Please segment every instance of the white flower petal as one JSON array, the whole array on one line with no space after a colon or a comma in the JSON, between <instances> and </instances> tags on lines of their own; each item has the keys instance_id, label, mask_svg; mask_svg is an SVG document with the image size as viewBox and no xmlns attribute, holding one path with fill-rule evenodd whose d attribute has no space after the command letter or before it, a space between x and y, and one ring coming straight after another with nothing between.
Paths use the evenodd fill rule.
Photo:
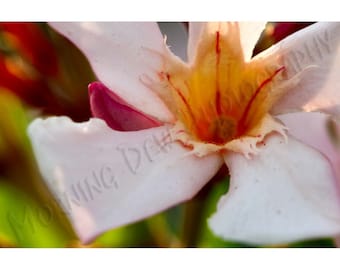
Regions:
<instances>
[{"instance_id":1,"label":"white flower petal","mask_svg":"<svg viewBox=\"0 0 340 270\"><path fill-rule=\"evenodd\" d=\"M283 63L287 79L297 76L298 84L293 83L285 96L280 99L273 109L273 113L278 114L301 110L313 111L311 110L321 110L332 113L340 114L340 81L339 77L340 63L340 23L332 22L327 23L316 23L291 35L262 53L257 57L279 57Z\"/></svg>"},{"instance_id":2,"label":"white flower petal","mask_svg":"<svg viewBox=\"0 0 340 270\"><path fill-rule=\"evenodd\" d=\"M316 149L327 157L333 167L333 169L336 174L338 181L340 181L340 150L338 146L335 142L332 142L332 136L329 125L330 121L330 116L326 114L317 112L295 112L297 113L292 113L281 115L277 117L282 121L289 130L290 134L305 144L310 146ZM340 130L340 125L338 124L336 129ZM335 126L338 123L334 122Z\"/></svg>"},{"instance_id":3,"label":"white flower petal","mask_svg":"<svg viewBox=\"0 0 340 270\"><path fill-rule=\"evenodd\" d=\"M162 62L160 54L164 53L164 44L162 35L156 23L149 23L145 22L133 23L104 22L98 23L94 22L82 23L49 23L53 27L68 38L78 46L88 58L97 76L106 86L112 90L128 103L142 111L163 121L170 121L172 116L158 96L141 82L141 78L147 76L151 79L158 80L157 74L161 69Z\"/></svg>"},{"instance_id":4,"label":"white flower petal","mask_svg":"<svg viewBox=\"0 0 340 270\"><path fill-rule=\"evenodd\" d=\"M241 43L243 50L245 61L249 61L252 56L253 50L261 34L265 27L266 22L239 22L239 27ZM209 23L198 22L190 22L189 25L188 53L189 63L193 62L195 57L197 48L200 41L202 31L204 27L210 27L206 25ZM215 23L211 23L209 24L213 24L218 25ZM227 25L224 25L225 28Z\"/></svg>"},{"instance_id":5,"label":"white flower petal","mask_svg":"<svg viewBox=\"0 0 340 270\"><path fill-rule=\"evenodd\" d=\"M65 117L55 117L44 120L39 119L34 121L29 128L29 133L42 175L69 217L80 239L85 243L90 241L99 234L110 229L140 220L193 197L201 188L217 171L223 162L221 156L213 155L202 158L198 158L192 155L178 143L172 141L166 126L134 132L120 132L110 129L103 120L93 119L84 123L75 123Z\"/></svg>"},{"instance_id":6,"label":"white flower petal","mask_svg":"<svg viewBox=\"0 0 340 270\"><path fill-rule=\"evenodd\" d=\"M267 138L260 154L252 159L246 159L241 154L229 153L224 157L229 168L231 176L231 183L228 193L220 199L217 211L210 220L210 226L216 234L226 239L241 241L257 244L276 244L290 242L307 238L332 236L340 233L340 205L339 194L330 164L319 152L289 137L286 145L283 138L276 134Z\"/></svg>"},{"instance_id":7,"label":"white flower petal","mask_svg":"<svg viewBox=\"0 0 340 270\"><path fill-rule=\"evenodd\" d=\"M206 23L200 22L189 22L189 27L188 46L187 52L188 56L188 62L191 63L194 61L198 45L199 41L200 43L200 38L202 31L205 26Z\"/></svg>"},{"instance_id":8,"label":"white flower petal","mask_svg":"<svg viewBox=\"0 0 340 270\"><path fill-rule=\"evenodd\" d=\"M255 46L261 35L266 26L266 22L239 22L240 32L241 44L243 48L244 55L245 61L249 61L251 59Z\"/></svg>"}]
</instances>

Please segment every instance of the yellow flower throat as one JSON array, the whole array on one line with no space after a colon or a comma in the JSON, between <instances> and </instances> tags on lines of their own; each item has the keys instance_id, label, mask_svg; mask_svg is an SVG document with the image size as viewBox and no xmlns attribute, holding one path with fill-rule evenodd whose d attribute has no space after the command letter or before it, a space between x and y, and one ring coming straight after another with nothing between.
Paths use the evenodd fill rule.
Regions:
<instances>
[{"instance_id":1,"label":"yellow flower throat","mask_svg":"<svg viewBox=\"0 0 340 270\"><path fill-rule=\"evenodd\" d=\"M245 62L237 24L228 24L215 30L205 29L197 46L195 58L191 67L172 59L166 63L164 71L160 75L171 95L163 98L172 112L183 124L187 132L196 140L208 143L219 144L224 144L245 135L249 135L253 129L257 127L276 101L279 95L273 91L275 83L282 75L284 67L260 58Z\"/></svg>"}]
</instances>

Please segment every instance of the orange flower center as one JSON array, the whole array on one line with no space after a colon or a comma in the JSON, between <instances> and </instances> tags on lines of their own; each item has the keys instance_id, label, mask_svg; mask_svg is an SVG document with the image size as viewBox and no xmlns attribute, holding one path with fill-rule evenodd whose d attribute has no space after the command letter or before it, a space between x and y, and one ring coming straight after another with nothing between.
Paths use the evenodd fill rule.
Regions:
<instances>
[{"instance_id":1,"label":"orange flower center","mask_svg":"<svg viewBox=\"0 0 340 270\"><path fill-rule=\"evenodd\" d=\"M278 97L273 90L275 83L282 75L284 67L262 59L256 59L249 62L245 62L239 36L239 30L237 24L229 24L223 28L212 31L205 30L198 45L195 59L190 67L173 62L165 63L165 71L160 74L163 81L172 94L170 98L163 98L171 110L184 125L187 131L196 140L220 145L248 134L251 130L259 125Z\"/></svg>"}]
</instances>

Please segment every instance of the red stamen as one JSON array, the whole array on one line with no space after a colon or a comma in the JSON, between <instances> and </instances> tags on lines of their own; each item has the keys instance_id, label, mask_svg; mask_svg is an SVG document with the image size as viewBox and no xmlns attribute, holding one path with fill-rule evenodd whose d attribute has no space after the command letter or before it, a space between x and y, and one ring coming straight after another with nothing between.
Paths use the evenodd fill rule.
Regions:
<instances>
[{"instance_id":1,"label":"red stamen","mask_svg":"<svg viewBox=\"0 0 340 270\"><path fill-rule=\"evenodd\" d=\"M216 41L215 50L217 55L219 55L221 51L220 44L220 32L218 31L216 31Z\"/></svg>"},{"instance_id":2,"label":"red stamen","mask_svg":"<svg viewBox=\"0 0 340 270\"><path fill-rule=\"evenodd\" d=\"M220 98L221 99L219 88L216 89L215 103L217 114L220 116L222 113L221 102Z\"/></svg>"},{"instance_id":3,"label":"red stamen","mask_svg":"<svg viewBox=\"0 0 340 270\"><path fill-rule=\"evenodd\" d=\"M218 31L216 31L216 43L215 47L216 55L216 80L215 91L216 89L215 104L216 110L218 115L221 115L222 111L220 99L221 98L219 84L219 73L220 55L221 51L220 44L220 32Z\"/></svg>"},{"instance_id":4,"label":"red stamen","mask_svg":"<svg viewBox=\"0 0 340 270\"><path fill-rule=\"evenodd\" d=\"M271 82L276 75L285 69L284 65L274 72L275 73L261 83L252 96L246 107L242 116L239 122L242 124L240 125L244 125L244 122L248 114L253 103L258 95L265 86L270 82Z\"/></svg>"},{"instance_id":5,"label":"red stamen","mask_svg":"<svg viewBox=\"0 0 340 270\"><path fill-rule=\"evenodd\" d=\"M186 107L187 111L189 112L190 116L193 120L194 122L195 120L195 118L193 113L186 99L182 93L178 88L174 86L170 79L170 74L166 73L166 76L168 81L170 85L176 92L178 96L179 96L183 103Z\"/></svg>"}]
</instances>

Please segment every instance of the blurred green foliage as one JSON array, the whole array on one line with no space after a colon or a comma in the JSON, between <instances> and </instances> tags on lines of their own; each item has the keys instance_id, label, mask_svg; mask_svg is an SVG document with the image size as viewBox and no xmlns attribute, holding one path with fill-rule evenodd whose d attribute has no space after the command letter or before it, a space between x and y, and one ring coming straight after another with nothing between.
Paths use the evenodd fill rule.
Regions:
<instances>
[{"instance_id":1,"label":"blurred green foliage","mask_svg":"<svg viewBox=\"0 0 340 270\"><path fill-rule=\"evenodd\" d=\"M27 194L12 186L7 183L0 183L0 234L14 246L25 247L64 247L67 242L67 236L63 230L54 221L54 214L52 208L47 205L41 205Z\"/></svg>"}]
</instances>

